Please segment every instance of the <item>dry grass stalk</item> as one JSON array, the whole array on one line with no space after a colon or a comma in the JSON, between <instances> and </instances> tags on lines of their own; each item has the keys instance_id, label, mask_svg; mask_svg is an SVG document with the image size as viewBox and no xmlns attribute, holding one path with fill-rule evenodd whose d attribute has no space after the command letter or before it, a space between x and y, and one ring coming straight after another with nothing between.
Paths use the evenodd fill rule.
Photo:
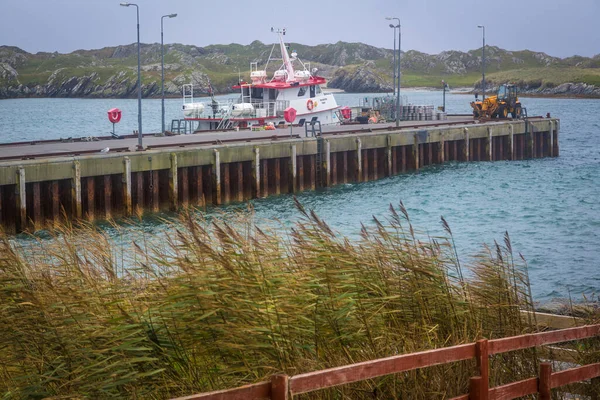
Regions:
<instances>
[{"instance_id":1,"label":"dry grass stalk","mask_svg":"<svg viewBox=\"0 0 600 400\"><path fill-rule=\"evenodd\" d=\"M259 228L247 214L236 221L217 220L209 222L190 212L170 226L170 234L160 242L144 236L130 246L116 246L106 233L91 225L77 228L65 226L25 250L2 236L0 246L0 390L7 393L6 398L82 397L91 398L120 397L163 398L236 386L265 379L276 372L294 374L397 354L528 332L532 328L520 320L519 308L532 308L526 276L513 260L509 242L484 251L469 268L471 278L466 280L451 238L421 239L414 231L404 207L391 208L387 221L376 220L372 228L363 227L360 240L351 241L334 233L322 219L298 205L303 216L291 230ZM468 362L392 376L304 396L312 398L444 398L466 392L467 378L474 374L474 364ZM519 378L536 370L537 362L534 353L511 354L512 368L494 362L492 376L495 383Z\"/></svg>"}]
</instances>

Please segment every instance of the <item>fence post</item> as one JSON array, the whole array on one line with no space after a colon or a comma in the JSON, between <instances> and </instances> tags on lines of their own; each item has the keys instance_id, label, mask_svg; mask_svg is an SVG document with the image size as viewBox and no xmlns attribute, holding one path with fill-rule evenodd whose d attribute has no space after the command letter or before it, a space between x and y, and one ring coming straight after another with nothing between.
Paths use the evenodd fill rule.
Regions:
<instances>
[{"instance_id":1,"label":"fence post","mask_svg":"<svg viewBox=\"0 0 600 400\"><path fill-rule=\"evenodd\" d=\"M600 377L596 377L591 379L590 390L590 399L593 400L600 400Z\"/></svg>"},{"instance_id":2,"label":"fence post","mask_svg":"<svg viewBox=\"0 0 600 400\"><path fill-rule=\"evenodd\" d=\"M540 366L539 380L538 383L539 400L551 400L551 381L552 367L551 363L541 363Z\"/></svg>"},{"instance_id":3,"label":"fence post","mask_svg":"<svg viewBox=\"0 0 600 400\"><path fill-rule=\"evenodd\" d=\"M471 377L469 381L469 400L481 400L482 398L482 378L479 376L475 377Z\"/></svg>"},{"instance_id":4,"label":"fence post","mask_svg":"<svg viewBox=\"0 0 600 400\"><path fill-rule=\"evenodd\" d=\"M288 400L289 396L288 397L289 387L289 377L284 374L275 375L271 376L271 400Z\"/></svg>"},{"instance_id":5,"label":"fence post","mask_svg":"<svg viewBox=\"0 0 600 400\"><path fill-rule=\"evenodd\" d=\"M481 378L481 389L480 395L482 400L487 400L489 396L489 362L488 343L488 339L483 339L476 342L476 350L477 364L479 371L479 375Z\"/></svg>"}]
</instances>

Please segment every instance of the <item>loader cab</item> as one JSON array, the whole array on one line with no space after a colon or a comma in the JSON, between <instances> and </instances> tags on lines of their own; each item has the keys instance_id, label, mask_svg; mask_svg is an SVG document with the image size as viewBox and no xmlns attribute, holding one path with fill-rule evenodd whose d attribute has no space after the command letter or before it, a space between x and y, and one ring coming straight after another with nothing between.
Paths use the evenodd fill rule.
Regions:
<instances>
[{"instance_id":1,"label":"loader cab","mask_svg":"<svg viewBox=\"0 0 600 400\"><path fill-rule=\"evenodd\" d=\"M498 88L497 97L498 101L502 101L507 103L512 107L514 107L517 101L517 86L512 84L503 84Z\"/></svg>"}]
</instances>

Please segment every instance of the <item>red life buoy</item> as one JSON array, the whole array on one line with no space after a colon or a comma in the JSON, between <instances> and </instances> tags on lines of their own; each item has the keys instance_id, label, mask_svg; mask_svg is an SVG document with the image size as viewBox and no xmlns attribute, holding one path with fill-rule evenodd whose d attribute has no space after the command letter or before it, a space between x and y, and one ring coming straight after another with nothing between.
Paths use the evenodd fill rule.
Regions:
<instances>
[{"instance_id":1,"label":"red life buoy","mask_svg":"<svg viewBox=\"0 0 600 400\"><path fill-rule=\"evenodd\" d=\"M307 102L307 108L310 112L312 110L314 106L313 101L309 99Z\"/></svg>"},{"instance_id":2,"label":"red life buoy","mask_svg":"<svg viewBox=\"0 0 600 400\"><path fill-rule=\"evenodd\" d=\"M108 111L108 118L111 123L117 123L120 121L122 113L121 110L117 109L118 108L113 108Z\"/></svg>"}]
</instances>

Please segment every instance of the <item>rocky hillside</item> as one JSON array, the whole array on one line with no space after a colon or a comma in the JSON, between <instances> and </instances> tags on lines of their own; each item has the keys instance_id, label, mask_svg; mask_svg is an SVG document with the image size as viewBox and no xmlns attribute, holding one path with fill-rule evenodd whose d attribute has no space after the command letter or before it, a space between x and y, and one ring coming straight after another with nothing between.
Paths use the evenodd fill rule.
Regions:
<instances>
[{"instance_id":1,"label":"rocky hillside","mask_svg":"<svg viewBox=\"0 0 600 400\"><path fill-rule=\"evenodd\" d=\"M131 97L137 96L137 46L132 45L112 47L95 50L79 50L68 54L44 53L30 54L16 47L0 46L0 98L29 97ZM526 50L513 52L486 46L486 76L491 85L507 81L517 81L524 90L544 94L578 95L600 97L600 54L592 58L574 57L562 59ZM165 91L168 96L180 96L182 84L194 83L196 94L208 92L209 80L217 93L228 93L239 78L247 79L250 62L265 63L273 46L256 41L248 45L230 44L201 47L177 44L165 45ZM296 51L303 60L319 70L318 74L330 78L329 87L355 92L379 92L392 90L392 51L358 43L339 43L312 46L290 43L290 49ZM443 78L453 87L476 87L480 84L481 48L467 52L449 51L431 55L412 50L402 54L402 87L439 87ZM143 44L141 48L142 68L142 89L144 97L160 97L160 44ZM271 63L270 70L279 66Z\"/></svg>"}]
</instances>

